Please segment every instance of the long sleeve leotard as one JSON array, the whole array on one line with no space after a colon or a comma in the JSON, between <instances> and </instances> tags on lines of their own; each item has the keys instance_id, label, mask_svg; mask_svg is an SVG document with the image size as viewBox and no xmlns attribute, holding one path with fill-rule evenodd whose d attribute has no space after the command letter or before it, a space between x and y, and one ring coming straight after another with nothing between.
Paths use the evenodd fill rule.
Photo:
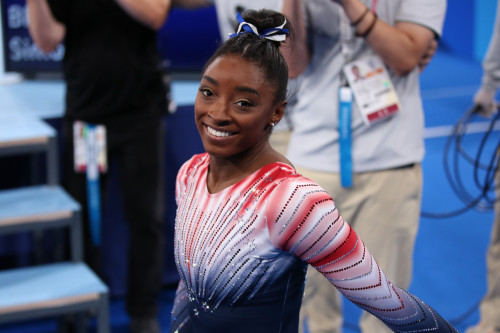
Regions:
<instances>
[{"instance_id":1,"label":"long sleeve leotard","mask_svg":"<svg viewBox=\"0 0 500 333\"><path fill-rule=\"evenodd\" d=\"M287 164L273 163L260 169L247 178L216 194L207 192L206 181L209 159L207 153L195 156L183 165L178 175L176 187L176 198L178 205L175 232L175 260L181 279L173 309L171 332L298 332L298 317L304 286L306 266L311 265L319 271L352 302L376 316L395 332L457 332L436 311L416 297L392 284L354 231L340 216L331 197L317 184L299 175Z\"/></svg>"}]
</instances>

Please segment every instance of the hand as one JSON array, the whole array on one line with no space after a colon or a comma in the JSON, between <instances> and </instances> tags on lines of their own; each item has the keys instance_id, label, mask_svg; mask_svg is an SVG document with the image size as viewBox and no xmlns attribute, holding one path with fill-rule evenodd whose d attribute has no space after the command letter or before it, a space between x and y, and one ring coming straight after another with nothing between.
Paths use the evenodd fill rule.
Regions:
<instances>
[{"instance_id":1,"label":"hand","mask_svg":"<svg viewBox=\"0 0 500 333\"><path fill-rule=\"evenodd\" d=\"M494 113L498 111L498 103L494 100L495 96L495 92L487 90L481 87L476 93L474 97L474 102L478 114L484 117L491 117Z\"/></svg>"},{"instance_id":2,"label":"hand","mask_svg":"<svg viewBox=\"0 0 500 333\"><path fill-rule=\"evenodd\" d=\"M427 48L424 54L420 60L418 64L418 66L421 73L430 62L436 51L438 46L438 43L436 39L432 39Z\"/></svg>"}]
</instances>

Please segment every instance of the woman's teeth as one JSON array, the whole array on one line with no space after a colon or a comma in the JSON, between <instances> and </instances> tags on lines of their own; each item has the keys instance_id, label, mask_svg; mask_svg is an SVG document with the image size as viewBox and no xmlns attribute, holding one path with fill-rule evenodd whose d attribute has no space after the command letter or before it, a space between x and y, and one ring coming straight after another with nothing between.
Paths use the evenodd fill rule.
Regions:
<instances>
[{"instance_id":1,"label":"woman's teeth","mask_svg":"<svg viewBox=\"0 0 500 333\"><path fill-rule=\"evenodd\" d=\"M219 131L207 126L207 131L212 135L218 137L226 137L232 135L230 134L232 133L228 132Z\"/></svg>"}]
</instances>

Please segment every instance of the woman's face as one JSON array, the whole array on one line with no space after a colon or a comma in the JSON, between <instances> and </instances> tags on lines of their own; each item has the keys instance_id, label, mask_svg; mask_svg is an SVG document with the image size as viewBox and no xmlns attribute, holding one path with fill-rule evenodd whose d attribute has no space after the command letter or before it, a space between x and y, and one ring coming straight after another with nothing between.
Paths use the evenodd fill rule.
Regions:
<instances>
[{"instance_id":1,"label":"woman's face","mask_svg":"<svg viewBox=\"0 0 500 333\"><path fill-rule=\"evenodd\" d=\"M259 68L254 64L234 55L227 55L218 58L207 67L202 78L195 102L195 120L206 152L212 155L222 157L232 157L245 152L256 151L267 144L270 124L278 122L283 115L286 102L274 103L276 90L266 82Z\"/></svg>"}]
</instances>

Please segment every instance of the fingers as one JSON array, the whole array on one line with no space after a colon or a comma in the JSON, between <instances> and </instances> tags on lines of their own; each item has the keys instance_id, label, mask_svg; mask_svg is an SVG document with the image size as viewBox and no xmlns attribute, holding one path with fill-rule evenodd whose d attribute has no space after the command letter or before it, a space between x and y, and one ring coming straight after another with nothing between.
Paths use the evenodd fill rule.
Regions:
<instances>
[{"instance_id":1,"label":"fingers","mask_svg":"<svg viewBox=\"0 0 500 333\"><path fill-rule=\"evenodd\" d=\"M477 108L477 113L481 116L485 118L490 118L498 109L498 104L495 102L487 105L475 105L479 108Z\"/></svg>"},{"instance_id":2,"label":"fingers","mask_svg":"<svg viewBox=\"0 0 500 333\"><path fill-rule=\"evenodd\" d=\"M438 46L438 43L436 39L432 39L428 46L418 65L421 73L430 62L436 51Z\"/></svg>"},{"instance_id":3,"label":"fingers","mask_svg":"<svg viewBox=\"0 0 500 333\"><path fill-rule=\"evenodd\" d=\"M484 117L491 117L498 109L498 104L495 100L495 93L489 90L481 88L477 92L474 97L474 103L476 107L478 114Z\"/></svg>"}]
</instances>

